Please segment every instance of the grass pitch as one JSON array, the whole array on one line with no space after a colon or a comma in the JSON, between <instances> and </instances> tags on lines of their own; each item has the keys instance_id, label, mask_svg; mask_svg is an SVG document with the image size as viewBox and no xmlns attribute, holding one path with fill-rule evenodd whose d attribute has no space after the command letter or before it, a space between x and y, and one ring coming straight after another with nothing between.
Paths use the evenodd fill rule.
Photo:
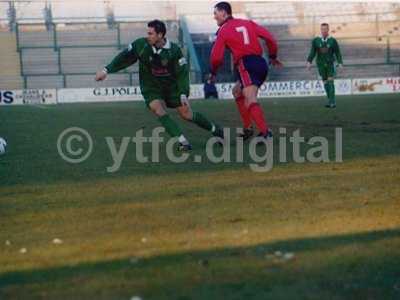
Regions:
<instances>
[{"instance_id":1,"label":"grass pitch","mask_svg":"<svg viewBox=\"0 0 400 300\"><path fill-rule=\"evenodd\" d=\"M170 163L162 152L160 159L162 163L137 163L134 145L130 143L126 156L117 172L109 173L106 168L114 164L104 138L111 135L117 141L126 136L132 136L142 127L147 135L159 124L141 103L85 104L42 106L0 107L0 134L9 142L8 153L0 158L0 299L129 299L133 296L152 299L400 299L400 95L339 97L337 110L324 109L322 98L276 99L262 101L267 116L276 134L279 127L286 127L288 136L298 128L306 139L316 135L327 137L329 142L331 161L334 157L334 127L343 127L343 163L297 164L292 162L291 147L287 149L288 163L277 163L269 173L254 173L249 168L250 158L246 153L244 163L195 163L191 160L181 164ZM78 126L88 131L93 139L93 154L84 162L75 166L60 159L56 146L58 135L69 126ZM222 125L233 128L240 125L235 105L232 101L208 102L193 102L194 108L217 120ZM192 125L179 122L194 146L194 154L203 154L208 134ZM55 238L62 239L62 244L52 243ZM237 153L233 145L232 157Z\"/></svg>"}]
</instances>

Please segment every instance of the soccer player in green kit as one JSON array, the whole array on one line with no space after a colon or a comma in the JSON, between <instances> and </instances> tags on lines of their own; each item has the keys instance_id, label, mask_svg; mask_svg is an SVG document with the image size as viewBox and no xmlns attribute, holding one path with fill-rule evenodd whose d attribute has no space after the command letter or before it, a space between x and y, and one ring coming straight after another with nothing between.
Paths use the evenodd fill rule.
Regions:
<instances>
[{"instance_id":1,"label":"soccer player in green kit","mask_svg":"<svg viewBox=\"0 0 400 300\"><path fill-rule=\"evenodd\" d=\"M307 68L310 69L313 60L316 55L317 57L316 61L319 73L324 83L324 86L329 102L325 107L331 108L335 108L336 106L334 78L336 74L335 67L335 57L341 69L343 67L343 63L341 54L339 46L337 40L329 35L329 26L326 22L321 25L321 37L316 37L312 40L310 53L307 59Z\"/></svg>"},{"instance_id":2,"label":"soccer player in green kit","mask_svg":"<svg viewBox=\"0 0 400 300\"><path fill-rule=\"evenodd\" d=\"M147 38L141 38L137 39L124 50L115 57L104 69L97 72L95 80L100 81L105 79L108 73L114 73L128 67L139 60L139 77L141 92L145 100L146 105L157 117L170 136L178 138L179 144L179 150L184 151L193 149L190 144L183 134L177 123L170 117L166 111L165 106L169 108L176 108L179 114L184 120L192 122L200 127L209 131L215 136L223 138L223 130L213 122L209 121L204 115L198 112L192 111L188 100L190 88L188 64L178 45L169 41L166 37L166 26L162 21L154 20L148 23Z\"/></svg>"}]
</instances>

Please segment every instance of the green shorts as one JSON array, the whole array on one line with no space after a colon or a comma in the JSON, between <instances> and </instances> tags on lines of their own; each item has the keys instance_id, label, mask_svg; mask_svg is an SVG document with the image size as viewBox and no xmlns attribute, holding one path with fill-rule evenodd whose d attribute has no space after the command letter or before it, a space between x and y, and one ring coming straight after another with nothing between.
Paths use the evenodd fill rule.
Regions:
<instances>
[{"instance_id":1,"label":"green shorts","mask_svg":"<svg viewBox=\"0 0 400 300\"><path fill-rule=\"evenodd\" d=\"M149 107L150 103L155 100L163 100L168 108L176 108L182 106L179 92L176 84L164 84L152 81L154 82L150 83L147 82L141 86L141 91L145 101L147 107Z\"/></svg>"},{"instance_id":2,"label":"green shorts","mask_svg":"<svg viewBox=\"0 0 400 300\"><path fill-rule=\"evenodd\" d=\"M336 72L334 64L318 64L318 68L319 74L321 77L323 81L325 81L330 77L334 78L336 76Z\"/></svg>"}]
</instances>

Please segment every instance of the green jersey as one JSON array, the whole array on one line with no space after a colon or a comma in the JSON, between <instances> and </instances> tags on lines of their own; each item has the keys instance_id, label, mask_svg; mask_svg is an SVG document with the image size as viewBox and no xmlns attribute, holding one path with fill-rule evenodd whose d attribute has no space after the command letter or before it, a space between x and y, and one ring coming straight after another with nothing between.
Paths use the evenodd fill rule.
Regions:
<instances>
[{"instance_id":1,"label":"green jersey","mask_svg":"<svg viewBox=\"0 0 400 300\"><path fill-rule=\"evenodd\" d=\"M316 61L318 65L327 65L335 63L335 57L339 65L343 63L341 54L339 46L337 40L334 38L329 36L324 39L323 37L316 37L312 40L311 49L307 61L311 63L316 55L317 57Z\"/></svg>"},{"instance_id":2,"label":"green jersey","mask_svg":"<svg viewBox=\"0 0 400 300\"><path fill-rule=\"evenodd\" d=\"M115 57L105 68L109 73L113 73L128 67L139 60L139 80L142 93L148 94L151 99L154 93L167 91L170 95L172 86L174 89L174 94L179 95L184 95L189 96L190 87L189 78L189 72L186 60L180 48L177 44L171 42L167 39L165 45L159 49L149 44L146 38L139 38L133 42L124 50Z\"/></svg>"}]
</instances>

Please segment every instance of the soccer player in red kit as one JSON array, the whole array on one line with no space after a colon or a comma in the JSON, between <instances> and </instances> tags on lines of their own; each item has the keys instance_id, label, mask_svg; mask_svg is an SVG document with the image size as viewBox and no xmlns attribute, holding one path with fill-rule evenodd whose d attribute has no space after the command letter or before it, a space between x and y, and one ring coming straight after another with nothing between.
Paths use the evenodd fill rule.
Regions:
<instances>
[{"instance_id":1,"label":"soccer player in red kit","mask_svg":"<svg viewBox=\"0 0 400 300\"><path fill-rule=\"evenodd\" d=\"M268 64L262 56L263 50L258 38L264 39L268 47L270 64L281 68L282 64L277 58L277 42L270 32L263 27L250 20L238 19L232 17L232 12L231 5L227 2L220 2L214 6L214 17L219 27L216 40L211 52L211 57L210 61L211 69L211 76L215 76L218 68L223 62L225 48L228 48L232 53L235 66L235 73L237 80L232 92L242 119L244 129L242 137L245 140L251 137L254 133L252 127L252 122L255 123L259 131L259 136L266 138L271 138L272 134L265 120L264 113L257 100L258 89L266 79L268 72Z\"/></svg>"}]
</instances>

